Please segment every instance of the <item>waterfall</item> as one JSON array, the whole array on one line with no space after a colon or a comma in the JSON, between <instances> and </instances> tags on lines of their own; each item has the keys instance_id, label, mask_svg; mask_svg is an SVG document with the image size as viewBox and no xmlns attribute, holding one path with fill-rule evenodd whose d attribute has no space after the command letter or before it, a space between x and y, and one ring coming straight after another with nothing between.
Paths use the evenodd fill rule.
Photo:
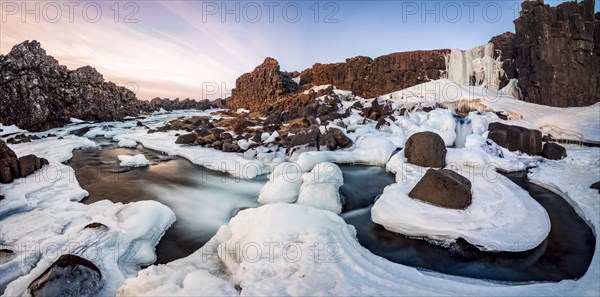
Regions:
<instances>
[{"instance_id":1,"label":"waterfall","mask_svg":"<svg viewBox=\"0 0 600 297\"><path fill-rule=\"evenodd\" d=\"M494 59L494 44L489 43L483 46L478 46L468 50L463 50L453 49L450 54L446 59L446 68L447 78L461 85L476 86L480 86L495 90L499 90L500 78L503 72L501 58Z\"/></svg>"},{"instance_id":2,"label":"waterfall","mask_svg":"<svg viewBox=\"0 0 600 297\"><path fill-rule=\"evenodd\" d=\"M469 135L473 133L472 128L471 120L467 118L455 115L456 121L457 122L456 129L456 138L454 143L454 147L457 148L462 148L465 146L466 138Z\"/></svg>"}]
</instances>

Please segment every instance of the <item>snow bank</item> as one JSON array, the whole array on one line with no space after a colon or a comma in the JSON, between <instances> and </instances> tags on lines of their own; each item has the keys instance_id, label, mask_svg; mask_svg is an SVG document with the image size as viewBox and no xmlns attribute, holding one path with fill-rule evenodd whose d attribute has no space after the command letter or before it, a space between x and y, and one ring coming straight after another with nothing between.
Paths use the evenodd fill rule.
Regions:
<instances>
[{"instance_id":1,"label":"snow bank","mask_svg":"<svg viewBox=\"0 0 600 297\"><path fill-rule=\"evenodd\" d=\"M187 159L191 162L209 169L228 173L236 177L247 179L251 179L261 175L270 173L270 167L264 161L246 159L241 153L227 153L210 148L206 148L198 146L186 146L175 144L176 137L175 134L182 132L180 131L159 132L148 134L144 131L116 136L121 140L126 139L130 139L140 143L146 148L166 153L173 156L179 156Z\"/></svg>"},{"instance_id":2,"label":"snow bank","mask_svg":"<svg viewBox=\"0 0 600 297\"><path fill-rule=\"evenodd\" d=\"M495 111L503 111L511 115L510 124L523 126L528 128L541 130L545 134L551 134L553 138L600 142L600 127L598 123L598 114L600 114L600 103L585 107L576 107L562 108L539 105L518 100L514 97L501 91L496 91L480 86L464 86L447 79L440 79L418 85L402 90L383 95L378 98L392 99L395 107L404 106L413 106L417 104L424 106L434 106L438 103L455 102L465 103L478 110L491 109ZM497 117L494 121L500 121Z\"/></svg>"},{"instance_id":3,"label":"snow bank","mask_svg":"<svg viewBox=\"0 0 600 297\"><path fill-rule=\"evenodd\" d=\"M138 154L133 156L125 155L118 155L119 162L120 161L121 161L120 166L127 167L141 167L148 166L149 162L143 154Z\"/></svg>"},{"instance_id":4,"label":"snow bank","mask_svg":"<svg viewBox=\"0 0 600 297\"><path fill-rule=\"evenodd\" d=\"M133 275L138 271L140 266L151 264L155 261L154 247L167 229L175 220L174 213L165 206L153 201L143 201L125 205L104 200L90 205L85 205L77 202L89 194L79 186L71 168L59 163L55 163L43 168L27 178L22 178L1 187L0 193L6 197L0 203L2 222L0 233L2 240L2 248L13 250L17 256L0 265L0 289L6 288L4 294L8 296L21 295L32 281L44 272L60 255L69 253L78 255L90 260L102 271L102 290L98 295L113 295L125 278ZM84 228L91 223L100 223L107 227L93 228Z\"/></svg>"},{"instance_id":5,"label":"snow bank","mask_svg":"<svg viewBox=\"0 0 600 297\"><path fill-rule=\"evenodd\" d=\"M302 183L299 194L297 203L300 204L320 209L328 210L338 214L341 213L342 205L339 193L339 189L343 184L343 178L341 169L336 165L332 163L320 163L313 168L311 172L305 173L302 177Z\"/></svg>"},{"instance_id":6,"label":"snow bank","mask_svg":"<svg viewBox=\"0 0 600 297\"><path fill-rule=\"evenodd\" d=\"M304 172L310 171L316 164L324 162L345 163L356 163L379 166L384 166L388 161L390 157L396 149L395 145L387 139L380 137L369 136L357 138L354 149L331 151L315 151L305 152L300 155L296 162Z\"/></svg>"},{"instance_id":7,"label":"snow bank","mask_svg":"<svg viewBox=\"0 0 600 297\"><path fill-rule=\"evenodd\" d=\"M19 156L25 156L23 155L33 154L41 158L45 158L50 162L62 163L68 161L72 156L72 151L76 149L89 148L96 147L96 144L92 141L84 137L80 137L73 135L67 135L62 138L64 139L53 138L41 139L26 143L22 143L14 145L10 145L11 149Z\"/></svg>"},{"instance_id":8,"label":"snow bank","mask_svg":"<svg viewBox=\"0 0 600 297\"><path fill-rule=\"evenodd\" d=\"M137 142L133 140L129 139L123 139L118 142L118 147L131 148L136 148L137 146Z\"/></svg>"},{"instance_id":9,"label":"snow bank","mask_svg":"<svg viewBox=\"0 0 600 297\"><path fill-rule=\"evenodd\" d=\"M257 201L262 204L274 203L278 202L293 203L298 199L298 197L302 183L302 173L301 168L294 163L285 162L278 165L275 169L269 176L269 181L262 187Z\"/></svg>"}]
</instances>

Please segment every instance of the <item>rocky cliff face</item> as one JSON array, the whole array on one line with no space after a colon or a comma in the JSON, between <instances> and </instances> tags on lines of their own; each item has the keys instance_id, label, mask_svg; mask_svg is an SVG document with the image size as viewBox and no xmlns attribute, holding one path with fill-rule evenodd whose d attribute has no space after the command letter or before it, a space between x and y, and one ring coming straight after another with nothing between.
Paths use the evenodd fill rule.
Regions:
<instances>
[{"instance_id":1,"label":"rocky cliff face","mask_svg":"<svg viewBox=\"0 0 600 297\"><path fill-rule=\"evenodd\" d=\"M394 53L373 59L362 56L347 59L345 63L325 64L316 64L312 67L301 72L301 85L318 85L331 84L341 89L351 90L358 96L370 98L432 80L442 78L446 69L446 57L451 50L432 50L430 51L418 51Z\"/></svg>"},{"instance_id":2,"label":"rocky cliff face","mask_svg":"<svg viewBox=\"0 0 600 297\"><path fill-rule=\"evenodd\" d=\"M446 58L451 50L433 50L395 53L372 59L368 57L360 56L347 59L344 63L324 64L316 64L298 74L294 72L298 83L294 82L290 73L280 71L279 64L275 59L268 58L251 72L243 75L236 80L236 88L232 91L232 95L227 101L227 106L233 109L242 108L248 108L256 110L271 104L281 97L315 86L329 84L345 90L351 90L357 95L364 97L374 97L425 82L443 77L446 69Z\"/></svg>"},{"instance_id":3,"label":"rocky cliff face","mask_svg":"<svg viewBox=\"0 0 600 297\"><path fill-rule=\"evenodd\" d=\"M72 117L93 121L101 121L120 120L127 115L136 115L142 110L146 110L150 107L147 102L137 100L135 94L127 88L120 87L111 82L105 82L103 76L93 68L88 66L82 67L75 70L69 70L51 56L47 55L45 51L37 41L26 41L15 46L6 56L0 55L0 120L2 124L14 124L24 129L35 131L43 130L64 125Z\"/></svg>"},{"instance_id":4,"label":"rocky cliff face","mask_svg":"<svg viewBox=\"0 0 600 297\"><path fill-rule=\"evenodd\" d=\"M543 0L523 2L521 15L515 22L516 34L513 41L513 57L518 72L519 84L523 92L525 100L534 103L560 107L575 106L587 106L600 101L600 14L594 15L594 0L585 0L579 3L571 2L566 2L554 7L544 4Z\"/></svg>"},{"instance_id":5,"label":"rocky cliff face","mask_svg":"<svg viewBox=\"0 0 600 297\"><path fill-rule=\"evenodd\" d=\"M292 76L286 72L281 72L279 64L275 59L267 57L262 64L256 67L252 72L244 74L236 80L236 88L232 90L232 95L227 101L227 106L232 109L245 108L256 109L276 100L280 96L300 90L298 84L292 80Z\"/></svg>"},{"instance_id":6,"label":"rocky cliff face","mask_svg":"<svg viewBox=\"0 0 600 297\"><path fill-rule=\"evenodd\" d=\"M489 44L468 50L438 50L395 53L373 59L362 56L351 58L342 63L326 64L316 64L300 73L299 86L292 82L291 75L280 71L276 60L269 58L252 72L243 75L236 82L236 88L227 103L230 108L248 108L256 110L277 102L279 97L287 97L301 90L305 90L313 86L331 84L340 89L349 90L361 97L374 97L425 82L445 77L462 84L484 86L493 89L501 89L508 85L511 79L519 79L519 84L524 100L539 104L562 107L571 106L587 106L600 101L600 13L594 14L594 0L586 0L580 3L568 2L555 7L544 5L543 0L523 2L521 16L515 21L516 35L509 32L493 37Z\"/></svg>"}]
</instances>

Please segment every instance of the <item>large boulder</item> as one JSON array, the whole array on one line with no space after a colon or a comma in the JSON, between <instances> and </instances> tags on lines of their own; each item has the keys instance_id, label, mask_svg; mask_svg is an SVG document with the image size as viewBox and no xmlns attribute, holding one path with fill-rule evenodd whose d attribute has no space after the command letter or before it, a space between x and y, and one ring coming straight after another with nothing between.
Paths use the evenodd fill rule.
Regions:
<instances>
[{"instance_id":1,"label":"large boulder","mask_svg":"<svg viewBox=\"0 0 600 297\"><path fill-rule=\"evenodd\" d=\"M293 137L290 143L287 148L288 154L292 153L300 148L314 148L314 150L319 150L319 137L321 133L319 128L315 126L312 126L307 129L301 131L295 135Z\"/></svg>"},{"instance_id":2,"label":"large boulder","mask_svg":"<svg viewBox=\"0 0 600 297\"><path fill-rule=\"evenodd\" d=\"M326 134L333 136L338 147L343 148L347 148L353 145L352 141L349 137L344 134L344 132L339 129L335 128L329 128Z\"/></svg>"},{"instance_id":3,"label":"large boulder","mask_svg":"<svg viewBox=\"0 0 600 297\"><path fill-rule=\"evenodd\" d=\"M33 296L95 296L101 284L101 273L97 266L90 261L78 256L69 254L63 255L57 260L36 279L28 287L29 293Z\"/></svg>"},{"instance_id":4,"label":"large boulder","mask_svg":"<svg viewBox=\"0 0 600 297\"><path fill-rule=\"evenodd\" d=\"M193 144L196 140L198 137L199 136L195 133L189 133L187 134L179 135L175 142L177 144Z\"/></svg>"},{"instance_id":5,"label":"large boulder","mask_svg":"<svg viewBox=\"0 0 600 297\"><path fill-rule=\"evenodd\" d=\"M524 127L508 125L502 123L496 122L490 124L488 137L499 145L508 149L511 151L519 151L531 155L540 155L542 152L542 135L541 131L524 128Z\"/></svg>"},{"instance_id":6,"label":"large boulder","mask_svg":"<svg viewBox=\"0 0 600 297\"><path fill-rule=\"evenodd\" d=\"M548 159L555 160L559 160L564 158L567 156L566 151L566 149L562 146L556 143L550 142L546 142L543 146L543 156Z\"/></svg>"},{"instance_id":7,"label":"large boulder","mask_svg":"<svg viewBox=\"0 0 600 297\"><path fill-rule=\"evenodd\" d=\"M427 167L441 168L445 166L446 149L444 141L438 134L431 132L419 132L410 136L406 143L404 150L405 157L409 163L420 166Z\"/></svg>"},{"instance_id":8,"label":"large boulder","mask_svg":"<svg viewBox=\"0 0 600 297\"><path fill-rule=\"evenodd\" d=\"M409 197L423 201L437 206L454 209L465 209L470 205L472 200L471 187L471 182L466 178L451 170L445 169L435 170L430 168L422 178L409 193Z\"/></svg>"}]
</instances>

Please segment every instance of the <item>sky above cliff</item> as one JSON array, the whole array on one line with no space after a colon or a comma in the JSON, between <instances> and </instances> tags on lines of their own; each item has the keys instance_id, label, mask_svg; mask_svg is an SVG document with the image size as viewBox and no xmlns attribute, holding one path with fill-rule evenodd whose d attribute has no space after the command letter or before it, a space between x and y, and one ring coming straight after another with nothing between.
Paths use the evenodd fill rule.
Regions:
<instances>
[{"instance_id":1,"label":"sky above cliff","mask_svg":"<svg viewBox=\"0 0 600 297\"><path fill-rule=\"evenodd\" d=\"M71 69L90 64L104 74L105 78L135 90L141 100L156 97L215 98L228 96L238 76L251 70L269 56L278 60L283 71L300 71L317 63L342 62L345 58L361 55L375 57L393 52L425 49L456 48L465 49L486 43L495 35L514 30L513 20L518 17L521 1L270 1L266 2L228 1L138 1L127 2L101 1L59 2L51 1L0 1L0 53L7 54L14 44L27 40L38 40L49 54ZM554 6L564 1L545 1Z\"/></svg>"}]
</instances>

